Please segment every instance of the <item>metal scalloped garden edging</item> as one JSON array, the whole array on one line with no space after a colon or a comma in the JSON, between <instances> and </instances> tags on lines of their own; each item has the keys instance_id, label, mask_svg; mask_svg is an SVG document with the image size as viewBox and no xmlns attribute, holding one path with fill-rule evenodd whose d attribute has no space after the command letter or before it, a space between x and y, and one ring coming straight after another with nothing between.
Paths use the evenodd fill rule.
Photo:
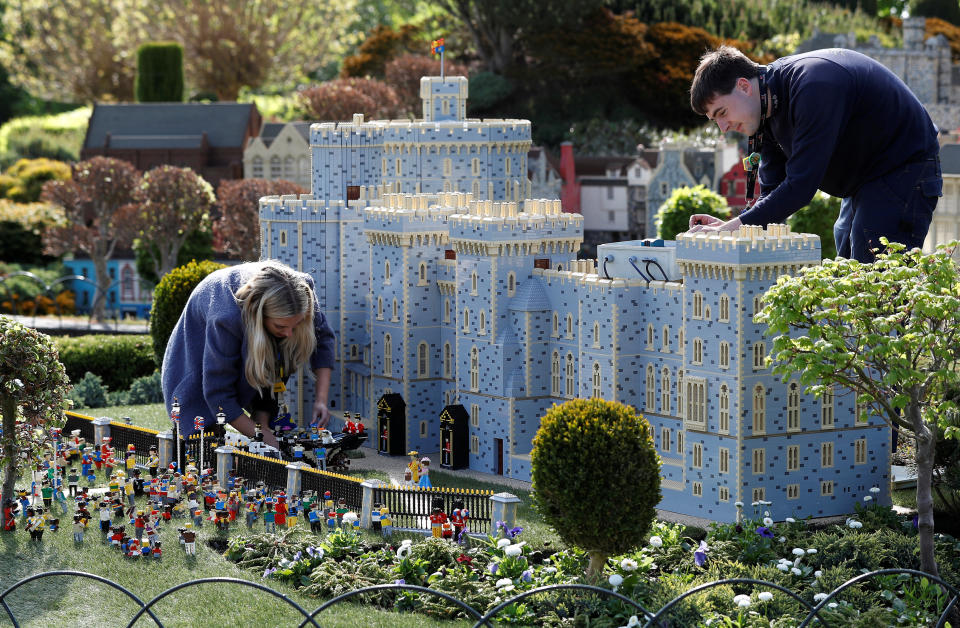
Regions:
<instances>
[{"instance_id":1,"label":"metal scalloped garden edging","mask_svg":"<svg viewBox=\"0 0 960 628\"><path fill-rule=\"evenodd\" d=\"M62 570L39 573L24 578L0 593L0 603L15 628L20 626L5 598L22 586L38 579L55 576L88 578L106 584L123 593L141 607L126 626L130 628L146 613L159 628L163 628L163 623L154 613L152 607L161 600L178 591L193 586L211 583L235 584L260 590L282 600L297 610L304 618L298 628L310 625L319 628L316 618L323 611L345 600L362 595L385 590L413 591L439 597L457 606L475 619L474 628L491 625L491 621L503 610L511 605L529 597L564 590L583 591L617 599L638 609L644 619L646 627L655 626L657 621L668 615L670 610L689 596L717 586L741 584L774 589L787 595L808 610L807 617L797 627L804 628L815 618L824 626L830 625L818 613L832 600L840 595L845 589L878 576L898 574L906 574L916 578L926 578L942 587L952 596L942 612L936 628L944 626L948 616L960 601L960 590L942 579L922 571L905 568L879 570L859 575L836 588L817 604L813 606L794 592L780 585L762 580L742 578L718 580L695 587L674 598L654 614L634 600L612 590L585 584L556 584L529 590L505 600L484 614L446 592L420 586L395 583L370 586L350 591L326 601L310 613L287 595L258 582L230 577L215 577L192 580L174 586L162 592L146 603L128 589L102 576L79 571Z\"/></svg>"}]
</instances>

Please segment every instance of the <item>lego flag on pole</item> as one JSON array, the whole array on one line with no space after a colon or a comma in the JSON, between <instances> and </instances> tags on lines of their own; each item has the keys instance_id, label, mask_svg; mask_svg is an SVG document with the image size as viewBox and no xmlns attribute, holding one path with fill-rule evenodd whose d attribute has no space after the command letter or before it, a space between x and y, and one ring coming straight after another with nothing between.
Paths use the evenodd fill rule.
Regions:
<instances>
[{"instance_id":1,"label":"lego flag on pole","mask_svg":"<svg viewBox=\"0 0 960 628\"><path fill-rule=\"evenodd\" d=\"M431 54L441 54L445 51L444 38L440 38L432 41L431 46Z\"/></svg>"},{"instance_id":2,"label":"lego flag on pole","mask_svg":"<svg viewBox=\"0 0 960 628\"><path fill-rule=\"evenodd\" d=\"M202 430L204 425L204 418L200 416L196 416L194 420L194 424L195 430Z\"/></svg>"}]
</instances>

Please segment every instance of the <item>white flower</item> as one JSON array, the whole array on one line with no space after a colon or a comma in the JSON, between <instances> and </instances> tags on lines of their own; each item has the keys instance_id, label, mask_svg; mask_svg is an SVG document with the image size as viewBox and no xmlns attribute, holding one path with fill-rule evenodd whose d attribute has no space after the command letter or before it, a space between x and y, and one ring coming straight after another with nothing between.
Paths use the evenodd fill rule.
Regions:
<instances>
[{"instance_id":1,"label":"white flower","mask_svg":"<svg viewBox=\"0 0 960 628\"><path fill-rule=\"evenodd\" d=\"M742 501L739 501L735 502L735 507L738 508L742 508L744 507L744 503Z\"/></svg>"},{"instance_id":2,"label":"white flower","mask_svg":"<svg viewBox=\"0 0 960 628\"><path fill-rule=\"evenodd\" d=\"M408 544L402 544L397 550L397 558L402 560L408 557L412 550L412 546Z\"/></svg>"},{"instance_id":3,"label":"white flower","mask_svg":"<svg viewBox=\"0 0 960 628\"><path fill-rule=\"evenodd\" d=\"M796 521L795 519L791 517L787 517L785 520L786 523L795 523Z\"/></svg>"},{"instance_id":4,"label":"white flower","mask_svg":"<svg viewBox=\"0 0 960 628\"><path fill-rule=\"evenodd\" d=\"M774 522L773 522L772 518L766 516L763 520L764 525L769 527L769 526L773 525Z\"/></svg>"},{"instance_id":5,"label":"white flower","mask_svg":"<svg viewBox=\"0 0 960 628\"><path fill-rule=\"evenodd\" d=\"M795 548L792 550L792 554L796 556L802 556L806 553L804 549L800 548Z\"/></svg>"},{"instance_id":6,"label":"white flower","mask_svg":"<svg viewBox=\"0 0 960 628\"><path fill-rule=\"evenodd\" d=\"M820 578L822 575L822 571L820 570L816 570L814 573L815 578Z\"/></svg>"},{"instance_id":7,"label":"white flower","mask_svg":"<svg viewBox=\"0 0 960 628\"><path fill-rule=\"evenodd\" d=\"M764 511L764 516L766 517L770 517L770 512L768 511Z\"/></svg>"},{"instance_id":8,"label":"white flower","mask_svg":"<svg viewBox=\"0 0 960 628\"><path fill-rule=\"evenodd\" d=\"M741 608L745 608L750 606L751 602L750 596L743 594L741 594L734 597L733 601L737 606Z\"/></svg>"},{"instance_id":9,"label":"white flower","mask_svg":"<svg viewBox=\"0 0 960 628\"><path fill-rule=\"evenodd\" d=\"M781 558L777 561L782 564L787 564L787 565L791 564L791 560L786 558Z\"/></svg>"},{"instance_id":10,"label":"white flower","mask_svg":"<svg viewBox=\"0 0 960 628\"><path fill-rule=\"evenodd\" d=\"M608 581L615 588L620 586L623 582L623 577L618 574L613 574L609 576Z\"/></svg>"},{"instance_id":11,"label":"white flower","mask_svg":"<svg viewBox=\"0 0 960 628\"><path fill-rule=\"evenodd\" d=\"M782 536L778 538L779 542L784 543L786 542L786 537Z\"/></svg>"},{"instance_id":12,"label":"white flower","mask_svg":"<svg viewBox=\"0 0 960 628\"><path fill-rule=\"evenodd\" d=\"M873 497L869 495L867 495L863 497L863 501L866 502L872 501Z\"/></svg>"},{"instance_id":13,"label":"white flower","mask_svg":"<svg viewBox=\"0 0 960 628\"><path fill-rule=\"evenodd\" d=\"M856 521L852 521L849 526L853 529L859 529L863 527L863 526L862 522Z\"/></svg>"},{"instance_id":14,"label":"white flower","mask_svg":"<svg viewBox=\"0 0 960 628\"><path fill-rule=\"evenodd\" d=\"M509 585L512 585L513 583L512 579L508 578L502 578L498 580L497 581L495 586L498 588Z\"/></svg>"},{"instance_id":15,"label":"white flower","mask_svg":"<svg viewBox=\"0 0 960 628\"><path fill-rule=\"evenodd\" d=\"M815 548L810 548L806 550L806 553L809 555L816 554L818 550Z\"/></svg>"},{"instance_id":16,"label":"white flower","mask_svg":"<svg viewBox=\"0 0 960 628\"><path fill-rule=\"evenodd\" d=\"M878 487L871 487L869 490L871 493L876 494L880 492L880 488Z\"/></svg>"},{"instance_id":17,"label":"white flower","mask_svg":"<svg viewBox=\"0 0 960 628\"><path fill-rule=\"evenodd\" d=\"M828 608L834 609L838 607L839 606L838 603L834 602L829 602L827 605Z\"/></svg>"},{"instance_id":18,"label":"white flower","mask_svg":"<svg viewBox=\"0 0 960 628\"><path fill-rule=\"evenodd\" d=\"M638 616L634 615L629 618L628 623L624 626L619 627L621 628L635 628L641 626Z\"/></svg>"},{"instance_id":19,"label":"white flower","mask_svg":"<svg viewBox=\"0 0 960 628\"><path fill-rule=\"evenodd\" d=\"M13 380L13 382L17 387L22 388L24 387L23 382L19 379L17 378Z\"/></svg>"},{"instance_id":20,"label":"white flower","mask_svg":"<svg viewBox=\"0 0 960 628\"><path fill-rule=\"evenodd\" d=\"M796 576L800 576L802 572L801 571L800 569L796 567L792 567L790 570L792 574Z\"/></svg>"},{"instance_id":21,"label":"white flower","mask_svg":"<svg viewBox=\"0 0 960 628\"><path fill-rule=\"evenodd\" d=\"M498 541L497 545L498 549L502 549L507 546L511 545L511 540L509 539L503 538Z\"/></svg>"},{"instance_id":22,"label":"white flower","mask_svg":"<svg viewBox=\"0 0 960 628\"><path fill-rule=\"evenodd\" d=\"M506 556L514 557L521 555L522 551L522 546L518 545L508 545L504 550Z\"/></svg>"},{"instance_id":23,"label":"white flower","mask_svg":"<svg viewBox=\"0 0 960 628\"><path fill-rule=\"evenodd\" d=\"M786 564L782 563L778 563L777 567L780 571L784 572L789 571L790 567L789 563Z\"/></svg>"},{"instance_id":24,"label":"white flower","mask_svg":"<svg viewBox=\"0 0 960 628\"><path fill-rule=\"evenodd\" d=\"M649 544L653 547L658 548L663 546L663 539L659 536L651 536L649 540Z\"/></svg>"},{"instance_id":25,"label":"white flower","mask_svg":"<svg viewBox=\"0 0 960 628\"><path fill-rule=\"evenodd\" d=\"M553 574L557 572L557 568L556 567L548 566L543 569L543 573L548 574Z\"/></svg>"},{"instance_id":26,"label":"white flower","mask_svg":"<svg viewBox=\"0 0 960 628\"><path fill-rule=\"evenodd\" d=\"M826 593L818 593L814 595L814 601L818 603L822 601L827 598L828 594Z\"/></svg>"},{"instance_id":27,"label":"white flower","mask_svg":"<svg viewBox=\"0 0 960 628\"><path fill-rule=\"evenodd\" d=\"M752 507L756 508L760 503L761 502L755 501L754 501L751 503Z\"/></svg>"},{"instance_id":28,"label":"white flower","mask_svg":"<svg viewBox=\"0 0 960 628\"><path fill-rule=\"evenodd\" d=\"M622 570L629 572L635 571L639 567L635 560L626 558L622 560L620 565Z\"/></svg>"},{"instance_id":29,"label":"white flower","mask_svg":"<svg viewBox=\"0 0 960 628\"><path fill-rule=\"evenodd\" d=\"M758 595L759 600L764 602L768 602L773 599L773 595L772 593L768 591L763 591L765 592L760 592Z\"/></svg>"}]
</instances>

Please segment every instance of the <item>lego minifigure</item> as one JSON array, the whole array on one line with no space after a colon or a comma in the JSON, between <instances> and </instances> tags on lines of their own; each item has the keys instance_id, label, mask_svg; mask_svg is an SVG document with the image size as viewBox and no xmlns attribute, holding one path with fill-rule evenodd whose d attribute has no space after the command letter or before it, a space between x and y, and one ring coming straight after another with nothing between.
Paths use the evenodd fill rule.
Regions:
<instances>
[{"instance_id":1,"label":"lego minifigure","mask_svg":"<svg viewBox=\"0 0 960 628\"><path fill-rule=\"evenodd\" d=\"M139 510L134 521L133 526L134 524L135 537L138 541L142 540L143 535L146 524L146 518L143 510Z\"/></svg>"},{"instance_id":2,"label":"lego minifigure","mask_svg":"<svg viewBox=\"0 0 960 628\"><path fill-rule=\"evenodd\" d=\"M292 495L289 503L287 517L287 527L290 528L296 527L298 520L300 505L300 501L296 495Z\"/></svg>"},{"instance_id":3,"label":"lego minifigure","mask_svg":"<svg viewBox=\"0 0 960 628\"><path fill-rule=\"evenodd\" d=\"M338 524L342 523L343 516L349 511L344 498L338 500L337 507L335 511L337 519Z\"/></svg>"},{"instance_id":4,"label":"lego minifigure","mask_svg":"<svg viewBox=\"0 0 960 628\"><path fill-rule=\"evenodd\" d=\"M128 445L125 461L125 466L127 470L128 475L132 474L132 472L136 466L136 461L135 457L136 453L136 448L132 443Z\"/></svg>"},{"instance_id":5,"label":"lego minifigure","mask_svg":"<svg viewBox=\"0 0 960 628\"><path fill-rule=\"evenodd\" d=\"M263 516L265 527L266 532L271 533L275 531L275 515L273 511L273 504L268 500L265 505L265 511Z\"/></svg>"},{"instance_id":6,"label":"lego minifigure","mask_svg":"<svg viewBox=\"0 0 960 628\"><path fill-rule=\"evenodd\" d=\"M256 499L248 499L245 504L245 508L246 524L248 529L252 529L254 523L257 517L258 505Z\"/></svg>"},{"instance_id":7,"label":"lego minifigure","mask_svg":"<svg viewBox=\"0 0 960 628\"><path fill-rule=\"evenodd\" d=\"M141 473L140 469L134 469L133 471L132 478L135 496L142 496L145 494L144 487L144 481L141 477Z\"/></svg>"},{"instance_id":8,"label":"lego minifigure","mask_svg":"<svg viewBox=\"0 0 960 628\"><path fill-rule=\"evenodd\" d=\"M387 506L383 506L380 510L380 514L381 530L384 536L392 536L392 521L389 510Z\"/></svg>"},{"instance_id":9,"label":"lego minifigure","mask_svg":"<svg viewBox=\"0 0 960 628\"><path fill-rule=\"evenodd\" d=\"M442 509L442 500L440 500L440 505L438 506L435 501L432 509L432 513L429 518L431 523L431 533L434 538L440 538L442 533L442 524L446 522L447 518Z\"/></svg>"},{"instance_id":10,"label":"lego minifigure","mask_svg":"<svg viewBox=\"0 0 960 628\"><path fill-rule=\"evenodd\" d=\"M40 489L44 506L47 510L51 507L52 503L53 493L53 489L50 483L50 481L45 479L41 484L41 489Z\"/></svg>"},{"instance_id":11,"label":"lego minifigure","mask_svg":"<svg viewBox=\"0 0 960 628\"><path fill-rule=\"evenodd\" d=\"M152 555L154 559L159 560L161 559L162 550L161 549L161 544L158 540L156 543L152 544Z\"/></svg>"},{"instance_id":12,"label":"lego minifigure","mask_svg":"<svg viewBox=\"0 0 960 628\"><path fill-rule=\"evenodd\" d=\"M62 482L57 481L59 482L54 490L53 496L55 501L57 502L61 509L62 514L67 514L67 498L63 491Z\"/></svg>"},{"instance_id":13,"label":"lego minifigure","mask_svg":"<svg viewBox=\"0 0 960 628\"><path fill-rule=\"evenodd\" d=\"M15 531L16 527L16 516L19 506L15 501L8 499L3 503L3 509L4 531Z\"/></svg>"},{"instance_id":14,"label":"lego minifigure","mask_svg":"<svg viewBox=\"0 0 960 628\"><path fill-rule=\"evenodd\" d=\"M432 484L429 475L430 458L425 457L420 460L420 471L419 486L425 488L432 488Z\"/></svg>"},{"instance_id":15,"label":"lego minifigure","mask_svg":"<svg viewBox=\"0 0 960 628\"><path fill-rule=\"evenodd\" d=\"M93 462L93 456L88 452L84 452L81 457L81 475L85 478L91 474L91 469Z\"/></svg>"},{"instance_id":16,"label":"lego minifigure","mask_svg":"<svg viewBox=\"0 0 960 628\"><path fill-rule=\"evenodd\" d=\"M378 533L381 531L381 512L382 504L378 502L373 504L373 507L371 513L371 530Z\"/></svg>"},{"instance_id":17,"label":"lego minifigure","mask_svg":"<svg viewBox=\"0 0 960 628\"><path fill-rule=\"evenodd\" d=\"M410 472L410 482L416 486L419 482L420 464L417 451L414 450L407 453L411 457L407 467ZM406 473L405 478L406 480Z\"/></svg>"},{"instance_id":18,"label":"lego minifigure","mask_svg":"<svg viewBox=\"0 0 960 628\"><path fill-rule=\"evenodd\" d=\"M317 459L318 465L320 466L321 470L326 471L327 461L327 451L326 447L320 447L315 450L315 455Z\"/></svg>"},{"instance_id":19,"label":"lego minifigure","mask_svg":"<svg viewBox=\"0 0 960 628\"><path fill-rule=\"evenodd\" d=\"M20 512L24 522L26 522L28 516L27 511L30 504L30 498L26 490L18 490L18 500L20 507Z\"/></svg>"},{"instance_id":20,"label":"lego minifigure","mask_svg":"<svg viewBox=\"0 0 960 628\"><path fill-rule=\"evenodd\" d=\"M450 517L454 530L454 537L457 541L459 543L466 528L469 517L469 511L465 508L462 500L458 499L453 502L453 510Z\"/></svg>"},{"instance_id":21,"label":"lego minifigure","mask_svg":"<svg viewBox=\"0 0 960 628\"><path fill-rule=\"evenodd\" d=\"M228 512L225 510L218 510L216 513L215 525L218 532L223 534L227 534L229 530L229 521L230 521Z\"/></svg>"},{"instance_id":22,"label":"lego minifigure","mask_svg":"<svg viewBox=\"0 0 960 628\"><path fill-rule=\"evenodd\" d=\"M75 497L77 494L80 476L77 472L75 467L71 467L67 476L68 488L70 497Z\"/></svg>"},{"instance_id":23,"label":"lego minifigure","mask_svg":"<svg viewBox=\"0 0 960 628\"><path fill-rule=\"evenodd\" d=\"M149 449L149 456L147 465L150 474L152 478L157 478L159 466L160 461L157 452L157 446L151 445Z\"/></svg>"},{"instance_id":24,"label":"lego minifigure","mask_svg":"<svg viewBox=\"0 0 960 628\"><path fill-rule=\"evenodd\" d=\"M180 536L181 541L183 544L186 555L195 555L196 553L195 545L196 537L196 533L192 528L190 523L187 523Z\"/></svg>"},{"instance_id":25,"label":"lego minifigure","mask_svg":"<svg viewBox=\"0 0 960 628\"><path fill-rule=\"evenodd\" d=\"M286 523L288 508L286 501L286 497L283 495L278 495L274 510L275 514L275 522L278 527L286 527Z\"/></svg>"},{"instance_id":26,"label":"lego minifigure","mask_svg":"<svg viewBox=\"0 0 960 628\"><path fill-rule=\"evenodd\" d=\"M318 510L309 505L305 506L304 513L305 516L309 522L311 531L312 533L319 534L322 530L322 524L320 514Z\"/></svg>"},{"instance_id":27,"label":"lego minifigure","mask_svg":"<svg viewBox=\"0 0 960 628\"><path fill-rule=\"evenodd\" d=\"M74 515L73 520L73 527L74 543L82 543L84 539L84 534L87 527L87 523L79 513Z\"/></svg>"},{"instance_id":28,"label":"lego minifigure","mask_svg":"<svg viewBox=\"0 0 960 628\"><path fill-rule=\"evenodd\" d=\"M337 516L336 511L332 509L328 509L326 512L326 518L327 522L328 532L333 532L337 525Z\"/></svg>"},{"instance_id":29,"label":"lego minifigure","mask_svg":"<svg viewBox=\"0 0 960 628\"><path fill-rule=\"evenodd\" d=\"M110 525L112 517L112 510L107 502L105 500L98 503L98 520L99 518L101 532L106 535L110 530Z\"/></svg>"},{"instance_id":30,"label":"lego minifigure","mask_svg":"<svg viewBox=\"0 0 960 628\"><path fill-rule=\"evenodd\" d=\"M125 481L123 490L128 502L128 507L133 508L135 504L135 490L134 481L133 477L128 477Z\"/></svg>"}]
</instances>

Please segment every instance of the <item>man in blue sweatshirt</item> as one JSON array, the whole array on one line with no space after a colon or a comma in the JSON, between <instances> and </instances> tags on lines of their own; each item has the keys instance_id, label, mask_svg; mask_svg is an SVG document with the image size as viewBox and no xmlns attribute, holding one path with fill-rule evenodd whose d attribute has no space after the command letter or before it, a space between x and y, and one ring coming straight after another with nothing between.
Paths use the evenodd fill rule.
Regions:
<instances>
[{"instance_id":1,"label":"man in blue sweatshirt","mask_svg":"<svg viewBox=\"0 0 960 628\"><path fill-rule=\"evenodd\" d=\"M870 263L882 237L913 247L922 246L942 188L937 130L923 106L905 84L882 64L849 49L827 49L782 58L766 66L758 65L734 48L723 46L702 56L691 87L691 107L716 122L722 132L737 131L750 137L751 151L759 152L760 197L738 217L728 221L697 214L690 219L691 231L709 230L732 231L743 225L779 223L809 203L818 189L843 199L834 234L839 255Z\"/></svg>"}]
</instances>

